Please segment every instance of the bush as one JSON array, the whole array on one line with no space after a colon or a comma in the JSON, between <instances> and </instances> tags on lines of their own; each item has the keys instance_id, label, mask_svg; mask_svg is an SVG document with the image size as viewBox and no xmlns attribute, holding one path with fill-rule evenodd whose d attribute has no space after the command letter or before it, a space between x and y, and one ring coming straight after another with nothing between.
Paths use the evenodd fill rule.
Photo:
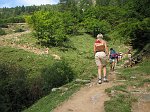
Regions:
<instances>
[{"instance_id":1,"label":"bush","mask_svg":"<svg viewBox=\"0 0 150 112\"><path fill-rule=\"evenodd\" d=\"M106 34L111 30L111 26L107 21L103 20L101 21L97 19L88 18L86 19L85 20L83 23L87 32L93 34L94 32L94 28L98 28L98 32L100 32L104 34Z\"/></svg>"},{"instance_id":2,"label":"bush","mask_svg":"<svg viewBox=\"0 0 150 112\"><path fill-rule=\"evenodd\" d=\"M46 43L51 45L54 46L63 46L63 42L66 42L68 39L66 31L67 26L65 26L63 18L63 14L61 12L53 11L46 11L48 12L42 11L38 11L33 14L33 16L29 17L30 16L26 17L26 20L35 31L35 37L37 37L39 41L46 44ZM68 29L68 31L71 30L73 29Z\"/></svg>"},{"instance_id":3,"label":"bush","mask_svg":"<svg viewBox=\"0 0 150 112\"><path fill-rule=\"evenodd\" d=\"M19 16L15 17L11 17L7 19L5 19L5 22L8 23L24 23L25 21L24 17L22 16Z\"/></svg>"},{"instance_id":4,"label":"bush","mask_svg":"<svg viewBox=\"0 0 150 112\"><path fill-rule=\"evenodd\" d=\"M102 7L97 6L95 7L91 7L84 11L86 12L84 12L85 16L84 19L88 18L92 18L100 20L98 21L104 20L106 21L113 26L115 26L119 24L121 20L122 21L126 18L124 18L127 14L128 12L122 8L111 6L100 6Z\"/></svg>"},{"instance_id":5,"label":"bush","mask_svg":"<svg viewBox=\"0 0 150 112\"><path fill-rule=\"evenodd\" d=\"M46 67L48 68L43 69L42 76L44 80L44 89L47 91L51 90L52 88L61 86L73 80L74 76L74 72L73 71L70 67L66 61L61 61L57 62L53 65L50 67Z\"/></svg>"},{"instance_id":6,"label":"bush","mask_svg":"<svg viewBox=\"0 0 150 112\"><path fill-rule=\"evenodd\" d=\"M63 85L73 80L74 76L74 72L72 70L69 66L67 62L63 61L59 61L50 67L44 68L41 74L43 74L41 76L29 79L28 80L26 76L28 76L26 70L19 66L15 64L8 63L4 64L0 64L0 103L1 103L0 107L0 111L3 112L17 112L22 110L23 109L28 107L44 95L45 95L50 92L53 87L58 87Z\"/></svg>"},{"instance_id":7,"label":"bush","mask_svg":"<svg viewBox=\"0 0 150 112\"><path fill-rule=\"evenodd\" d=\"M28 81L29 83L28 84L29 90L29 94L28 95L30 100L28 102L29 104L33 104L34 102L40 98L45 94L43 90L43 79L39 76L40 77L33 78Z\"/></svg>"},{"instance_id":8,"label":"bush","mask_svg":"<svg viewBox=\"0 0 150 112\"><path fill-rule=\"evenodd\" d=\"M150 18L144 18L146 19L142 19L144 20L140 22L138 26L134 29L133 28L133 33L130 35L134 38L132 38L132 42L133 48L137 48L141 50L141 48L142 50L144 46L150 42L150 37L149 39L150 35Z\"/></svg>"},{"instance_id":9,"label":"bush","mask_svg":"<svg viewBox=\"0 0 150 112\"><path fill-rule=\"evenodd\" d=\"M76 35L80 32L78 32L79 29L78 20L75 16L74 18L74 14L70 13L72 12L66 11L68 12L63 12L62 15L63 22L65 29L65 33L69 35Z\"/></svg>"},{"instance_id":10,"label":"bush","mask_svg":"<svg viewBox=\"0 0 150 112\"><path fill-rule=\"evenodd\" d=\"M28 105L28 92L26 76L26 71L22 68L21 67L14 64L0 64L0 103L1 101L0 110L2 112L16 112L21 111L21 109Z\"/></svg>"},{"instance_id":11,"label":"bush","mask_svg":"<svg viewBox=\"0 0 150 112\"><path fill-rule=\"evenodd\" d=\"M0 21L0 28L8 28L8 25L5 23L1 23Z\"/></svg>"},{"instance_id":12,"label":"bush","mask_svg":"<svg viewBox=\"0 0 150 112\"><path fill-rule=\"evenodd\" d=\"M21 28L17 28L16 27L15 32L23 32L25 31Z\"/></svg>"},{"instance_id":13,"label":"bush","mask_svg":"<svg viewBox=\"0 0 150 112\"><path fill-rule=\"evenodd\" d=\"M6 34L4 30L0 28L0 35L5 35Z\"/></svg>"},{"instance_id":14,"label":"bush","mask_svg":"<svg viewBox=\"0 0 150 112\"><path fill-rule=\"evenodd\" d=\"M115 31L118 33L115 33L121 35L119 36L123 38L119 39L121 40L125 43L131 44L130 43L134 46L132 47L135 48L142 49L144 46L145 45L149 42L150 30L149 30L150 28L149 23L150 25L150 20L149 18L145 18L143 21L139 21L139 20L134 18L130 18L125 22L121 23L116 27ZM117 38L117 35L116 36Z\"/></svg>"}]
</instances>

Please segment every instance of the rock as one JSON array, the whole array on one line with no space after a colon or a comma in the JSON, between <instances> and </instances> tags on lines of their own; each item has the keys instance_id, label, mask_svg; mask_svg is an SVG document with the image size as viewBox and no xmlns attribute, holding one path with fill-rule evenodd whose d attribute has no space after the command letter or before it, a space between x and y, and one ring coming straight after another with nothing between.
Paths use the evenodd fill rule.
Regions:
<instances>
[{"instance_id":1,"label":"rock","mask_svg":"<svg viewBox=\"0 0 150 112\"><path fill-rule=\"evenodd\" d=\"M136 79L136 77L134 76L129 77L132 79Z\"/></svg>"},{"instance_id":2,"label":"rock","mask_svg":"<svg viewBox=\"0 0 150 112\"><path fill-rule=\"evenodd\" d=\"M127 80L115 80L118 82L125 82Z\"/></svg>"},{"instance_id":3,"label":"rock","mask_svg":"<svg viewBox=\"0 0 150 112\"><path fill-rule=\"evenodd\" d=\"M53 92L59 90L63 91L67 91L69 89L65 87L60 87L58 88L52 88L51 91Z\"/></svg>"},{"instance_id":4,"label":"rock","mask_svg":"<svg viewBox=\"0 0 150 112\"><path fill-rule=\"evenodd\" d=\"M116 94L115 90L111 90L111 94L110 92L111 96L115 96L115 92Z\"/></svg>"},{"instance_id":5,"label":"rock","mask_svg":"<svg viewBox=\"0 0 150 112\"><path fill-rule=\"evenodd\" d=\"M65 87L59 87L59 90L66 91L69 89Z\"/></svg>"},{"instance_id":6,"label":"rock","mask_svg":"<svg viewBox=\"0 0 150 112\"><path fill-rule=\"evenodd\" d=\"M150 102L150 94L143 94L140 99L141 101L146 102Z\"/></svg>"},{"instance_id":7,"label":"rock","mask_svg":"<svg viewBox=\"0 0 150 112\"><path fill-rule=\"evenodd\" d=\"M125 60L124 63L124 68L131 66L130 65L130 61L129 60Z\"/></svg>"},{"instance_id":8,"label":"rock","mask_svg":"<svg viewBox=\"0 0 150 112\"><path fill-rule=\"evenodd\" d=\"M51 91L53 92L59 90L59 88L52 88Z\"/></svg>"},{"instance_id":9,"label":"rock","mask_svg":"<svg viewBox=\"0 0 150 112\"><path fill-rule=\"evenodd\" d=\"M88 80L76 79L75 82L82 83L90 83L92 81Z\"/></svg>"}]
</instances>

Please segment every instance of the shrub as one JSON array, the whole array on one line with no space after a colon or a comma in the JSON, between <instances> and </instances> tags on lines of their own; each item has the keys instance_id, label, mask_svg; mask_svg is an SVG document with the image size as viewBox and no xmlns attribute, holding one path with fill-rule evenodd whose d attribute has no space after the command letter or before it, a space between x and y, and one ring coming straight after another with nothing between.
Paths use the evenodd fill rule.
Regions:
<instances>
[{"instance_id":1,"label":"shrub","mask_svg":"<svg viewBox=\"0 0 150 112\"><path fill-rule=\"evenodd\" d=\"M5 22L8 23L24 23L25 21L24 17L22 16L19 16L15 17L10 17L7 19L5 19Z\"/></svg>"},{"instance_id":2,"label":"shrub","mask_svg":"<svg viewBox=\"0 0 150 112\"><path fill-rule=\"evenodd\" d=\"M0 103L1 101L0 110L2 112L16 112L21 110L24 106L28 105L28 92L26 76L26 71L22 68L21 67L14 64L0 64Z\"/></svg>"},{"instance_id":3,"label":"shrub","mask_svg":"<svg viewBox=\"0 0 150 112\"><path fill-rule=\"evenodd\" d=\"M15 32L22 32L25 31L21 28L17 28L16 27Z\"/></svg>"},{"instance_id":4,"label":"shrub","mask_svg":"<svg viewBox=\"0 0 150 112\"><path fill-rule=\"evenodd\" d=\"M149 23L150 25L150 19L148 18L146 18L142 21L138 21L140 20L134 18L130 18L125 22L121 23L117 26L115 31L118 33L115 33L121 35L118 37L123 37L120 39L124 41L124 43L129 43L127 44L131 43L133 46L133 48L138 48L140 49L144 47L144 45L146 45L149 41L149 37L150 33L149 28L150 28ZM117 38L117 35L116 36Z\"/></svg>"},{"instance_id":5,"label":"shrub","mask_svg":"<svg viewBox=\"0 0 150 112\"><path fill-rule=\"evenodd\" d=\"M30 100L28 100L29 105L30 104L34 104L33 103L44 95L43 86L43 79L39 76L40 77L33 78L28 81L29 83L28 82L29 94L28 95Z\"/></svg>"},{"instance_id":6,"label":"shrub","mask_svg":"<svg viewBox=\"0 0 150 112\"><path fill-rule=\"evenodd\" d=\"M4 30L0 28L0 35L5 35L6 34Z\"/></svg>"},{"instance_id":7,"label":"shrub","mask_svg":"<svg viewBox=\"0 0 150 112\"><path fill-rule=\"evenodd\" d=\"M47 91L51 90L52 88L61 86L73 80L74 76L74 72L73 71L66 61L61 61L57 62L53 65L50 67L46 67L48 68L43 69L43 73L42 76L44 80L44 89Z\"/></svg>"},{"instance_id":8,"label":"shrub","mask_svg":"<svg viewBox=\"0 0 150 112\"><path fill-rule=\"evenodd\" d=\"M136 28L133 28L133 33L130 35L134 38L132 38L132 42L133 48L136 48L141 49L147 44L150 42L150 37L149 39L150 35L150 18L144 18L146 19L142 19L144 20L140 22Z\"/></svg>"},{"instance_id":9,"label":"shrub","mask_svg":"<svg viewBox=\"0 0 150 112\"><path fill-rule=\"evenodd\" d=\"M113 26L117 25L121 22L120 21L124 20L125 15L126 17L127 11L122 8L111 6L100 6L102 7L97 6L95 7L91 7L84 11L86 12L84 12L85 16L84 19L88 18L92 18L100 20L98 21L104 20L106 21Z\"/></svg>"},{"instance_id":10,"label":"shrub","mask_svg":"<svg viewBox=\"0 0 150 112\"><path fill-rule=\"evenodd\" d=\"M85 19L84 23L83 23L87 32L93 34L94 32L94 28L98 28L99 31L97 32L100 32L104 34L106 34L111 30L111 26L108 22L104 20L100 21L101 20L88 18L86 19Z\"/></svg>"},{"instance_id":11,"label":"shrub","mask_svg":"<svg viewBox=\"0 0 150 112\"><path fill-rule=\"evenodd\" d=\"M66 30L67 26L65 26L63 18L63 14L59 12L55 11L46 11L48 12L42 11L38 11L33 14L33 16L29 17L30 16L26 17L26 20L35 31L35 37L37 37L39 41L43 43L47 43L53 46L62 46L64 41L65 43L68 39L66 32Z\"/></svg>"},{"instance_id":12,"label":"shrub","mask_svg":"<svg viewBox=\"0 0 150 112\"><path fill-rule=\"evenodd\" d=\"M5 23L1 23L0 21L0 28L8 28L8 25Z\"/></svg>"},{"instance_id":13,"label":"shrub","mask_svg":"<svg viewBox=\"0 0 150 112\"><path fill-rule=\"evenodd\" d=\"M63 61L59 61L50 67L44 68L41 74L43 75L34 78L28 79L26 78L27 74L26 70L19 66L15 64L9 63L4 64L0 64L0 100L1 104L0 107L0 111L5 112L16 112L20 111L25 108L28 107L44 95L50 92L50 90L54 87L58 87L63 85L73 80L74 76L74 72L72 70L69 66L67 62Z\"/></svg>"},{"instance_id":14,"label":"shrub","mask_svg":"<svg viewBox=\"0 0 150 112\"><path fill-rule=\"evenodd\" d=\"M62 15L63 22L65 29L64 29L66 34L71 35L75 35L79 33L78 30L79 29L78 20L75 16L74 18L74 14L70 13L72 12L66 11L68 12L63 12Z\"/></svg>"}]
</instances>

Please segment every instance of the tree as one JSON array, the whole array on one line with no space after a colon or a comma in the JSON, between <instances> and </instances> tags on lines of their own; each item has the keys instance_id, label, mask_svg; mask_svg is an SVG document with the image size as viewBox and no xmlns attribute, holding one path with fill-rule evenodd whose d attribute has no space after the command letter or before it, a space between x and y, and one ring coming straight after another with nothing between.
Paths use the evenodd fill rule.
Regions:
<instances>
[{"instance_id":1,"label":"tree","mask_svg":"<svg viewBox=\"0 0 150 112\"><path fill-rule=\"evenodd\" d=\"M144 15L146 17L150 17L150 0L141 0L143 1L139 0L133 0L133 10L134 10L142 15Z\"/></svg>"},{"instance_id":2,"label":"tree","mask_svg":"<svg viewBox=\"0 0 150 112\"><path fill-rule=\"evenodd\" d=\"M68 40L67 37L67 35L65 29L66 29L65 26L63 18L63 13L55 11L38 11L33 14L33 16L26 18L27 21L32 27L35 31L35 35L38 39L39 41L43 43L48 44L55 46L61 46L64 44L62 43Z\"/></svg>"}]
</instances>

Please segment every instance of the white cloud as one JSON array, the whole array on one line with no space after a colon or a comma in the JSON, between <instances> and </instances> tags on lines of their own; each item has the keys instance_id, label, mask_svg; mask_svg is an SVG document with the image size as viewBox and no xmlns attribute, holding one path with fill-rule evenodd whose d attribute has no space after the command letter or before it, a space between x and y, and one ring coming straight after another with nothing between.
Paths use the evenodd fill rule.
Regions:
<instances>
[{"instance_id":1,"label":"white cloud","mask_svg":"<svg viewBox=\"0 0 150 112\"><path fill-rule=\"evenodd\" d=\"M28 6L35 5L39 5L44 4L42 5L49 4L56 4L60 1L58 0L0 0L0 7L10 7L23 6L21 5Z\"/></svg>"},{"instance_id":2,"label":"white cloud","mask_svg":"<svg viewBox=\"0 0 150 112\"><path fill-rule=\"evenodd\" d=\"M18 0L21 2L23 2L23 4L28 5L36 5L47 4L51 4L51 0L20 0L22 1Z\"/></svg>"},{"instance_id":3,"label":"white cloud","mask_svg":"<svg viewBox=\"0 0 150 112\"><path fill-rule=\"evenodd\" d=\"M6 7L11 7L10 4L5 4L7 3L3 4L0 4L0 6L1 8Z\"/></svg>"},{"instance_id":4,"label":"white cloud","mask_svg":"<svg viewBox=\"0 0 150 112\"><path fill-rule=\"evenodd\" d=\"M60 1L58 0L50 0L51 2L51 4L56 4Z\"/></svg>"}]
</instances>

